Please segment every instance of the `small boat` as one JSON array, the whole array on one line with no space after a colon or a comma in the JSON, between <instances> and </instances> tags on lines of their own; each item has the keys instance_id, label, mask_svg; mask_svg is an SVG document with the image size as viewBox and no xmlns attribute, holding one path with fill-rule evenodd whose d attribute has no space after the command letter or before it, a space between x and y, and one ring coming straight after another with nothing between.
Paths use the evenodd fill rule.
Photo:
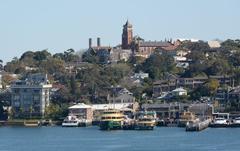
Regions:
<instances>
[{"instance_id":1,"label":"small boat","mask_svg":"<svg viewBox=\"0 0 240 151\"><path fill-rule=\"evenodd\" d=\"M100 130L117 130L122 129L124 121L124 116L122 112L119 111L121 110L111 109L107 109L109 110L105 110L102 114L100 123L99 127L100 125Z\"/></svg>"},{"instance_id":2,"label":"small boat","mask_svg":"<svg viewBox=\"0 0 240 151\"><path fill-rule=\"evenodd\" d=\"M153 130L156 124L156 114L157 113L153 112L144 111L142 112L137 113L135 128L135 130Z\"/></svg>"},{"instance_id":3,"label":"small boat","mask_svg":"<svg viewBox=\"0 0 240 151\"><path fill-rule=\"evenodd\" d=\"M159 118L156 122L156 126L162 126L160 127L164 126L167 126L167 123L162 119L160 120Z\"/></svg>"},{"instance_id":4,"label":"small boat","mask_svg":"<svg viewBox=\"0 0 240 151\"><path fill-rule=\"evenodd\" d=\"M29 127L36 127L40 126L40 121L36 120L25 120L24 122L24 126Z\"/></svg>"},{"instance_id":5,"label":"small boat","mask_svg":"<svg viewBox=\"0 0 240 151\"><path fill-rule=\"evenodd\" d=\"M62 126L65 127L76 127L80 126L80 121L77 117L72 115L68 115L64 120L62 123Z\"/></svg>"},{"instance_id":6,"label":"small boat","mask_svg":"<svg viewBox=\"0 0 240 151\"><path fill-rule=\"evenodd\" d=\"M52 120L47 120L49 119L45 120L42 120L41 122L41 126L53 126L53 124Z\"/></svg>"},{"instance_id":7,"label":"small boat","mask_svg":"<svg viewBox=\"0 0 240 151\"><path fill-rule=\"evenodd\" d=\"M135 120L130 118L126 115L124 116L123 129L124 130L134 130L135 124Z\"/></svg>"},{"instance_id":8,"label":"small boat","mask_svg":"<svg viewBox=\"0 0 240 151\"><path fill-rule=\"evenodd\" d=\"M233 119L232 123L229 125L232 127L240 127L240 117L236 117L238 118Z\"/></svg>"},{"instance_id":9,"label":"small boat","mask_svg":"<svg viewBox=\"0 0 240 151\"><path fill-rule=\"evenodd\" d=\"M227 120L227 119L219 117L220 118L215 118L209 126L215 128L228 127L229 125L228 121Z\"/></svg>"}]
</instances>

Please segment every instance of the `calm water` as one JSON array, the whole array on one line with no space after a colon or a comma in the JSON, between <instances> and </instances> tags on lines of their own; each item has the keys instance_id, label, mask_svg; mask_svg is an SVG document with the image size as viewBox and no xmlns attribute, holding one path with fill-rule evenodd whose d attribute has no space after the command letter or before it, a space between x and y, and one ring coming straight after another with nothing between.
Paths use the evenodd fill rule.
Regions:
<instances>
[{"instance_id":1,"label":"calm water","mask_svg":"<svg viewBox=\"0 0 240 151\"><path fill-rule=\"evenodd\" d=\"M112 131L108 132L104 131L100 131L97 127L79 128L46 127L36 128L12 127L0 127L0 151L160 151L195 151L193 150L200 151L240 151L240 128L232 129L208 129L201 132L185 132L184 129L178 128L157 128L153 131Z\"/></svg>"}]
</instances>

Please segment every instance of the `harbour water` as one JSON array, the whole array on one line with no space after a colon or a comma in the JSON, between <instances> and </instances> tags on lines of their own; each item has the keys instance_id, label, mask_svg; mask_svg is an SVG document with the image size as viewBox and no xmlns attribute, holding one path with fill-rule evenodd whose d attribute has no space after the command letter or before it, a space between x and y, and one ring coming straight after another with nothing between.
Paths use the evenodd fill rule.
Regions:
<instances>
[{"instance_id":1,"label":"harbour water","mask_svg":"<svg viewBox=\"0 0 240 151\"><path fill-rule=\"evenodd\" d=\"M158 127L152 131L125 131L121 130L117 131L100 131L98 127L74 128L50 127L29 128L23 127L0 127L0 151L176 151L240 151L240 128L209 128L200 132L185 132L185 128L176 128Z\"/></svg>"}]
</instances>

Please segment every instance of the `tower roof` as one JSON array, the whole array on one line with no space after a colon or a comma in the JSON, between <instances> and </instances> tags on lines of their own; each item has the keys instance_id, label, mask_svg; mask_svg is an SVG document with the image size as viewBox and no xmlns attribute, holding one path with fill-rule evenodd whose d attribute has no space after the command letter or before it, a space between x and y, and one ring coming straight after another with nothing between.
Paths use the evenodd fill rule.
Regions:
<instances>
[{"instance_id":1,"label":"tower roof","mask_svg":"<svg viewBox=\"0 0 240 151\"><path fill-rule=\"evenodd\" d=\"M132 27L132 23L131 25L130 22L127 20L126 24L123 26Z\"/></svg>"}]
</instances>

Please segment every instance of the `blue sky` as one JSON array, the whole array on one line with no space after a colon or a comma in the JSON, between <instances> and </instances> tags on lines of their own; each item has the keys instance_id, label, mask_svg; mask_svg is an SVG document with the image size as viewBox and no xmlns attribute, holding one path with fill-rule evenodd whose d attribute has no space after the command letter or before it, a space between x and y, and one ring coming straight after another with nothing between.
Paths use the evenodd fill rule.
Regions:
<instances>
[{"instance_id":1,"label":"blue sky","mask_svg":"<svg viewBox=\"0 0 240 151\"><path fill-rule=\"evenodd\" d=\"M118 45L121 41L122 26L128 18L133 25L134 29L134 35L138 35L147 40L163 40L166 38L191 38L207 40L218 39L224 40L230 38L235 39L240 38L240 0L146 0L56 0L0 0L0 18L1 22L0 35L0 50L1 54L0 58L5 61L9 61L15 56L19 57L24 52L29 50L33 51L47 49L53 53L62 52L70 48L77 50L88 47L88 38L92 37L95 43L96 37L101 37L101 41L102 45Z\"/></svg>"}]
</instances>

